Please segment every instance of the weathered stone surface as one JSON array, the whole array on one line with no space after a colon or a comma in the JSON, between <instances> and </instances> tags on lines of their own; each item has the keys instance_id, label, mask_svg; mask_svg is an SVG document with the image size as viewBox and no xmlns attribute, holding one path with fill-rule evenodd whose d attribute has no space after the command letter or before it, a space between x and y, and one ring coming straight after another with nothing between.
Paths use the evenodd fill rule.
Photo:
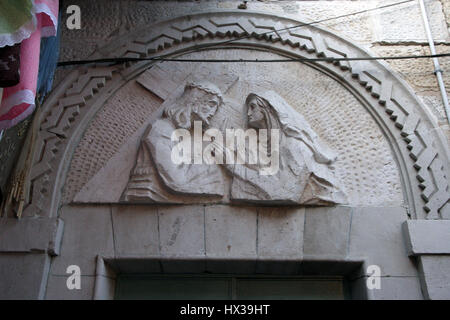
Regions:
<instances>
[{"instance_id":1,"label":"weathered stone surface","mask_svg":"<svg viewBox=\"0 0 450 320\"><path fill-rule=\"evenodd\" d=\"M107 6L98 0L95 5L86 0L77 2L85 13L83 17L83 27L79 30L67 30L63 24L62 56L67 59L78 57L85 58L94 50L89 47L101 44L126 31L172 17L210 10L225 9L237 9L238 3L233 1L173 2L152 1L151 3L143 1L128 2L120 1L109 1ZM322 22L321 24L335 32L361 43L370 43L378 40L393 41L417 40L426 41L417 4L409 3L402 6L389 8ZM304 1L298 2L294 1L264 2L251 1L247 4L248 10L273 13L283 15L288 14L301 20L308 21L316 21L353 13L375 8L387 4L386 1ZM432 31L438 39L445 39L446 31L445 20L438 0L427 1ZM85 39L81 43L78 39Z\"/></svg>"},{"instance_id":2,"label":"weathered stone surface","mask_svg":"<svg viewBox=\"0 0 450 320\"><path fill-rule=\"evenodd\" d=\"M334 166L334 173L348 197L348 202L352 205L400 205L403 200L397 166L383 134L369 114L353 95L347 91L334 80L313 69L301 64L283 63L277 64L277 72L273 72L273 64L260 63L257 69L251 63L215 65L198 63L190 65L183 63L165 62L160 64L159 68L173 74L181 74L179 70L205 79L220 78L226 75L233 79L240 79L226 86L230 86L226 96L238 98L235 112L243 119L245 99L250 92L259 92L271 89L275 91L310 124L312 129L338 156ZM66 201L70 201L75 189L84 188L75 198L75 202L117 202L117 186L125 186L128 181L117 181L123 178L122 172L135 164L130 154L137 155L140 136L136 134L126 142L124 147L116 151L117 140L112 134L110 139L102 140L101 147L89 147L89 152L80 146L90 146L91 139L85 136L77 149L69 171L70 184L66 184ZM202 59L220 59L253 58L263 59L278 58L273 54L243 50L217 50L184 55L185 58ZM118 97L108 109L113 108L126 110L132 112L133 102ZM224 113L225 118L219 111L211 120L211 127L221 128L228 115L234 121L234 114ZM119 126L128 126L133 129L136 125L129 116L109 119ZM92 133L105 125L100 113L93 121ZM112 154L117 153L100 169L100 160L93 164L90 159L104 159L104 153ZM125 87L119 93L119 97L133 95L134 89ZM180 195L178 200L189 203L189 199ZM92 157L80 156L87 152L96 153ZM146 108L142 100L135 108ZM211 203L209 199L201 199L197 203ZM224 190L230 190L229 182L225 181ZM95 176L91 177L95 170L99 170ZM298 83L298 77L302 77L302 82ZM221 121L215 122L216 116ZM109 190L112 184L113 191ZM125 105L119 108L119 104Z\"/></svg>"},{"instance_id":3,"label":"weathered stone surface","mask_svg":"<svg viewBox=\"0 0 450 320\"><path fill-rule=\"evenodd\" d=\"M120 258L112 260L108 262L117 274L124 273L129 274L158 273L162 273L162 267L159 258L154 258L150 259L147 257L125 258Z\"/></svg>"},{"instance_id":4,"label":"weathered stone surface","mask_svg":"<svg viewBox=\"0 0 450 320\"><path fill-rule=\"evenodd\" d=\"M205 233L204 206L188 206L182 207L176 206L158 207L160 240L161 254L164 256L205 256Z\"/></svg>"},{"instance_id":5,"label":"weathered stone surface","mask_svg":"<svg viewBox=\"0 0 450 320\"><path fill-rule=\"evenodd\" d=\"M423 296L421 292L420 282L418 277L381 277L380 282L380 289L367 289L367 277L362 277L355 280L350 283L352 299L361 300L371 299L376 300L422 300Z\"/></svg>"},{"instance_id":6,"label":"weathered stone surface","mask_svg":"<svg viewBox=\"0 0 450 320\"><path fill-rule=\"evenodd\" d=\"M44 298L48 270L50 263L50 257L46 254L33 254L11 253L2 253L0 256L0 299L11 299L26 300L31 299L35 300Z\"/></svg>"},{"instance_id":7,"label":"weathered stone surface","mask_svg":"<svg viewBox=\"0 0 450 320\"><path fill-rule=\"evenodd\" d=\"M27 252L36 251L47 252L51 254L58 254L64 223L60 220L56 218L28 219L20 220L13 218L9 219L0 219L0 252Z\"/></svg>"},{"instance_id":8,"label":"weathered stone surface","mask_svg":"<svg viewBox=\"0 0 450 320\"><path fill-rule=\"evenodd\" d=\"M446 254L450 255L450 220L408 220L403 223L403 230L408 252L409 255L416 256L431 254Z\"/></svg>"},{"instance_id":9,"label":"weathered stone surface","mask_svg":"<svg viewBox=\"0 0 450 320\"><path fill-rule=\"evenodd\" d=\"M30 126L32 116L27 118L13 127L3 131L2 139L0 141L0 188L4 195L8 186L8 179L9 179L15 164L18 159L21 150L24 144L28 129Z\"/></svg>"},{"instance_id":10,"label":"weathered stone surface","mask_svg":"<svg viewBox=\"0 0 450 320\"><path fill-rule=\"evenodd\" d=\"M182 274L190 273L197 274L206 272L206 262L204 257L200 258L196 258L192 259L192 257L188 260L163 259L161 262L162 269L164 273L172 273L177 274L184 273Z\"/></svg>"},{"instance_id":11,"label":"weathered stone surface","mask_svg":"<svg viewBox=\"0 0 450 320\"><path fill-rule=\"evenodd\" d=\"M417 93L427 94L434 93L439 94L439 89L434 71L434 67L432 59L404 59L400 60L385 60L395 72L396 70L407 82L413 86ZM379 56L403 56L426 55L430 55L431 53L427 44L421 45L408 45L377 45L370 48ZM440 58L439 61L442 70L448 70L450 66L450 61L446 58ZM448 52L449 45L436 45L436 52L440 54ZM444 71L443 76L444 82L447 88L450 86L450 75ZM443 112L442 109L437 112Z\"/></svg>"},{"instance_id":12,"label":"weathered stone surface","mask_svg":"<svg viewBox=\"0 0 450 320\"><path fill-rule=\"evenodd\" d=\"M92 300L94 292L95 276L81 276L81 289L77 289L69 290L67 286L67 280L69 275L65 276L59 275L50 275L48 281L46 295L45 300Z\"/></svg>"},{"instance_id":13,"label":"weathered stone surface","mask_svg":"<svg viewBox=\"0 0 450 320\"><path fill-rule=\"evenodd\" d=\"M281 275L299 275L301 268L301 261L287 261L283 260L282 261L280 257L280 261L276 261L264 260L259 259L256 263L256 274Z\"/></svg>"},{"instance_id":14,"label":"weathered stone surface","mask_svg":"<svg viewBox=\"0 0 450 320\"><path fill-rule=\"evenodd\" d=\"M441 95L436 92L434 93L427 94L421 95L419 94L418 96L422 101L429 109L434 116L435 116L437 121L442 128L444 133L448 135L449 135L450 131L447 126L448 126L448 124L445 112Z\"/></svg>"},{"instance_id":15,"label":"weathered stone surface","mask_svg":"<svg viewBox=\"0 0 450 320\"><path fill-rule=\"evenodd\" d=\"M334 175L333 166L337 156L329 147L323 144L302 115L296 112L283 98L273 91L265 91L258 94L250 93L245 100L245 106L241 118L248 116L248 123L243 127L235 129L247 130L251 143L245 148L245 136L236 134L237 138L230 145L229 136L225 131L234 127L213 128L214 144L203 146L202 130L209 132L210 119L221 109L230 107L223 103L224 99L220 89L208 80L185 83L183 93L171 104L165 105L163 115L150 125L142 139L135 166L130 175L130 179L123 195L123 200L127 202L182 202L176 195L205 196L222 196L229 191L224 189L224 179L221 167L227 168L228 172L234 178L231 187L231 199L241 202L255 202L263 204L310 204L331 205L337 203L346 203L347 199ZM183 142L182 151L177 149L181 143L173 140L173 134L183 129ZM215 154L212 163L208 162L207 149L212 146ZM268 163L260 157L263 153L269 159ZM226 110L225 113L230 114L233 110ZM226 141L221 141L225 135ZM190 154L193 146L194 153Z\"/></svg>"},{"instance_id":16,"label":"weathered stone surface","mask_svg":"<svg viewBox=\"0 0 450 320\"><path fill-rule=\"evenodd\" d=\"M378 25L377 40L390 43L395 42L403 42L414 41L426 43L427 39L424 28L420 7L418 2L409 2L398 6L387 8L376 14L374 21L375 24ZM441 4L439 0L425 1L431 31L435 40L443 41L448 40L448 33L443 13ZM380 1L380 5L389 3L386 1Z\"/></svg>"},{"instance_id":17,"label":"weathered stone surface","mask_svg":"<svg viewBox=\"0 0 450 320\"><path fill-rule=\"evenodd\" d=\"M223 206L217 205L205 207L205 229L206 251L207 257L215 257L244 258L249 257L256 258L257 254L256 244L257 242L257 218L256 209L252 208Z\"/></svg>"},{"instance_id":18,"label":"weathered stone surface","mask_svg":"<svg viewBox=\"0 0 450 320\"><path fill-rule=\"evenodd\" d=\"M116 254L121 257L134 256L148 256L160 254L159 246L158 215L157 208L152 206L144 206L135 205L131 206L112 206L112 214L114 234L114 239Z\"/></svg>"},{"instance_id":19,"label":"weathered stone surface","mask_svg":"<svg viewBox=\"0 0 450 320\"><path fill-rule=\"evenodd\" d=\"M413 126L417 123L417 119L414 115L415 113L410 110L403 105L396 107L394 105L400 101L395 97L389 97L392 101L388 101L389 107L386 111L391 115L390 117L395 121L395 125L403 129L402 134L408 134L408 130ZM362 73L357 70L358 69L355 65L355 68L352 67L352 72L356 72L354 75L360 78L361 84L368 83L367 88L371 91L373 96L376 97L381 93L385 94L389 94L390 92L389 86L391 82L386 80L383 74L374 74L378 72L367 71L366 70ZM428 202L430 202L430 205L427 204L424 211L431 212L430 218L436 218L437 212L442 206L442 201L445 201L438 192L439 196L435 196L432 190L432 188L428 188L428 190L424 195L423 193L423 198ZM143 43L133 43L130 47L126 48L126 47L121 48L117 54L122 55L128 55L135 56L139 54L146 54L151 47L139 46ZM327 39L326 43L329 49L325 49L323 53L327 56L329 55L333 56L330 50L335 53L338 53L339 56L343 56L342 52L340 52L341 48L344 52L349 48L344 48L340 46L336 47L333 42L337 39ZM317 39L315 38L310 41L313 44L312 48L308 42L308 44L304 46L309 50L309 48L316 49L319 51L323 49L322 46L326 44L319 42L325 39ZM216 30L218 26L213 27L209 25L205 24L206 29L213 34L217 34ZM380 14L390 14L390 9L386 10L382 9ZM167 43L164 43L164 46L171 46L174 42L169 39ZM253 26L256 28L264 28L264 22L257 22L263 25ZM286 12L296 7L294 6L291 8L286 7ZM429 199L427 195L432 195L433 198L438 200ZM289 35L289 39L287 43L293 39ZM381 104L385 103L385 100L380 100ZM284 36L276 35L281 37L285 41ZM436 7L440 7L438 1L436 6ZM294 46L298 43L296 42L291 44ZM362 63L367 67L368 63ZM227 26L230 27L229 20ZM394 106L393 110L391 110L392 105ZM438 14L441 10L437 10ZM240 28L245 32L244 28ZM179 37L175 34L175 38ZM366 83L365 79L369 79ZM407 130L403 130L406 126ZM104 54L108 51L103 51ZM200 33L205 33L205 30L202 32ZM366 76L364 73L365 71L367 74ZM433 6L434 4L437 2L433 2ZM240 19L239 22L243 22ZM396 103L390 103L393 101ZM438 168L438 165L434 166ZM419 19L414 19L415 21ZM120 35L120 30L118 30ZM149 41L151 39L146 39ZM317 53L322 53L321 51ZM346 56L346 53L343 54ZM142 41L146 41L145 39ZM431 171L434 169L430 169ZM382 5L381 3L378 4ZM372 63L369 64L372 65ZM423 186L420 187L423 188Z\"/></svg>"},{"instance_id":20,"label":"weathered stone surface","mask_svg":"<svg viewBox=\"0 0 450 320\"><path fill-rule=\"evenodd\" d=\"M270 89L257 94L251 92L246 98L244 111L247 116L247 126L249 132L259 133L256 140L245 149L245 141L237 144L237 154L245 152L240 162L236 162L230 171L233 177L231 188L231 199L242 202L269 204L290 204L329 205L347 203L347 198L334 175L333 168L337 155L326 145L322 143L320 139L301 114L297 112L278 94ZM259 150L259 155L255 164L250 160L242 159L247 155L258 155ZM263 152L269 163L264 163L261 158ZM234 159L234 152L226 152L230 154ZM266 135L266 139L262 138L261 133Z\"/></svg>"},{"instance_id":21,"label":"weathered stone surface","mask_svg":"<svg viewBox=\"0 0 450 320\"><path fill-rule=\"evenodd\" d=\"M322 256L326 256L330 258L339 257L345 257L348 252L348 247L349 241L352 209L348 207L320 208L306 208L305 213L304 248L303 252L305 257L307 255Z\"/></svg>"},{"instance_id":22,"label":"weathered stone surface","mask_svg":"<svg viewBox=\"0 0 450 320\"><path fill-rule=\"evenodd\" d=\"M129 138L138 130L154 110L160 105L161 101L138 84L132 81L128 83L125 87L118 91L116 95L106 103L104 107L95 118L91 126L87 129L74 154L72 159L66 180L63 202L71 202L73 198L82 188L110 159L113 155L117 153L124 144L131 145L128 143ZM100 187L104 180L97 184L91 184L91 187L84 191L86 197L89 195L92 199L99 191L103 191ZM115 174L107 177L111 179L116 179L121 177L117 165L115 165ZM108 184L108 188L113 188L117 185L119 181ZM106 195L99 193L97 197ZM123 185L122 187L119 194L123 191ZM118 118L118 114L123 115ZM135 152L134 148L131 152ZM129 171L125 174L129 175ZM107 194L111 194L110 190Z\"/></svg>"},{"instance_id":23,"label":"weathered stone surface","mask_svg":"<svg viewBox=\"0 0 450 320\"><path fill-rule=\"evenodd\" d=\"M421 274L425 297L428 299L439 300L450 300L450 255L422 255L419 259L419 269Z\"/></svg>"},{"instance_id":24,"label":"weathered stone surface","mask_svg":"<svg viewBox=\"0 0 450 320\"><path fill-rule=\"evenodd\" d=\"M425 143L421 139L422 132L430 132L415 126L418 120L428 125L427 118L421 116L420 108L410 107L415 105L415 100L404 103L403 99L410 99L408 95L395 84L396 96L392 95L392 100L387 99L387 106L375 104L384 100L375 100L375 95L379 93L386 99L386 94L390 94L389 84L390 78L374 74L371 69L363 68L359 71L352 65L352 72L357 80L363 82L367 80L367 85L364 89L374 94L373 110L369 108L377 120L373 120L371 114L345 89L334 83L334 79L327 79L322 73L309 70L303 64L301 67L288 63L278 65L275 73L270 73L271 67L261 64L259 68L245 64L231 65L227 71L231 73L238 73L241 78L254 79L258 80L255 86L260 88L273 87L295 107L305 116L312 126L320 135L325 137L329 145L346 156L342 159L338 159L336 169L343 168L345 169L337 173L350 195L351 203L363 206L384 205L401 206L403 201L401 190L401 182L409 179L400 180L395 158L391 154L396 149L390 149L385 137L395 133L399 139L400 133L408 135L408 139L416 133L418 142L410 145L413 149L412 155L418 158L413 161L407 162L406 165L416 164L424 167L416 174L421 177L426 177L425 182L420 181L422 189L426 185L424 196L433 196L446 189L446 185L442 183L436 189L433 180L437 171L441 183L446 171L441 175L439 164L429 168L426 162L433 159L444 159L444 166L447 166L444 152L440 153L443 149L435 146L439 139L435 139L435 136L427 136ZM405 255L401 253L401 232L399 227L406 218L406 213L400 214L393 219L389 214L378 213L377 208L358 218L358 214L354 213L350 238L350 254L358 257L365 256L371 264L381 262L381 268L385 275L394 275L393 281L388 281L386 287L388 291L382 291L378 297L399 297L410 293L413 297L417 291L414 284L415 276ZM257 240L259 236L258 218L253 232L253 220L247 221L240 216L239 221L244 221L245 230L241 225L236 226L225 220L225 227L216 225L212 227L213 231L219 231L221 238L225 237L237 230L237 232L255 234L254 244L257 248L254 255L251 248L247 248L238 241L232 241L245 249L243 253L238 250L230 257L246 255L250 251L250 258L246 261L213 261L205 267L209 270L234 272L243 271L253 273L255 269L254 257L259 251ZM318 233L318 244L316 248L312 246L307 250L314 251L317 248L319 254L324 253L323 256L329 260L336 251L339 258L343 259L345 252L344 236L339 236L335 247L326 240L320 239ZM90 161L79 163L70 170L79 171L73 175L88 173L78 181L71 181L78 186L83 186L109 161L102 159L98 165L92 163L84 165ZM214 58L239 58L244 51L220 50L206 53L197 53L183 57ZM153 19L168 16L181 11L171 10L175 7L171 4L166 7L159 2L156 6L163 8L163 15L150 16L149 10L143 10L142 18L136 13L134 17L147 24ZM124 140L117 145L106 139L95 144L100 148L93 148L91 157L101 159L100 155L104 152L103 147L117 154L120 145ZM395 125L403 129L394 132L389 130L385 132L379 129L377 122L383 117L390 117L394 120ZM81 236L81 230L86 233L86 237L98 241L93 246L98 246L99 239L93 235L86 218L81 218L84 222L78 224L80 237L85 237L84 232ZM52 136L54 144L48 142L47 149L38 150L45 159L55 151L56 142L63 143L61 139ZM331 8L323 11L317 9L325 18L333 6L342 4L337 2L330 5L330 2L322 3L314 2L309 5L318 7L322 6ZM230 89L230 95L243 96L250 88L238 85ZM355 33L360 33L361 40L364 36L373 37L374 32L366 33L361 31L375 19L372 15L359 30L355 28ZM301 7L295 5L278 7L271 2L270 6L278 8L269 12L281 12L280 7L286 13ZM252 58L277 57L279 56L263 53L257 53L250 51L247 56ZM330 226L320 226L321 234L328 232L334 237L339 233ZM406 29L411 28L411 19L421 20L414 15L405 15L406 23L402 23ZM88 252L87 256L92 256L91 249L81 248L72 256L75 258L84 257L84 249ZM400 19L393 22L392 27L387 24L382 25L383 33L387 35L395 33L385 32L385 28L391 28L394 32L398 22L404 22ZM147 266L143 268L144 261L139 261L134 265L139 267L137 271L148 272L151 268ZM431 208L436 215L443 202L447 201L445 197L440 197L440 203ZM111 28L107 25L105 29L121 32L121 30L116 30L117 21L111 21ZM215 241L218 253L224 251L218 237ZM260 269L256 264L256 270L280 272L276 268ZM117 4L112 4L116 11L113 15L119 17L119 12ZM343 225L347 231L347 220L343 219L338 225ZM306 238L315 238L311 233L307 235L305 230L305 250L306 248ZM36 193L40 192L42 185L35 185L34 189ZM154 270L158 270L161 266L159 262L153 264ZM58 152L69 153L70 149L60 148ZM414 197L421 201L419 192L414 191ZM409 292L400 294L397 288L403 288ZM407 35L412 38L416 36L407 29ZM67 110L66 105L60 105L58 110ZM74 120L66 114L67 124ZM109 187L108 179L104 179L108 183L103 183L105 190ZM89 44L90 39L86 39L80 46ZM96 252L108 251L101 248L94 248ZM378 2L367 2L371 6L381 4ZM95 226L99 225L95 217L93 221L89 219ZM102 123L102 117L95 119L96 123ZM391 112L395 108L392 115L384 115L385 111ZM198 68L199 64L192 64L189 68ZM149 3L139 3L144 9ZM418 185L406 186L416 190ZM401 104L397 107L392 107L393 102ZM332 43L321 43L335 48ZM245 215L252 217L253 213L246 212ZM48 175L42 175L43 180L48 179ZM70 245L77 246L76 241L72 241ZM125 152L135 155L128 148ZM206 230L205 239L208 235L208 223ZM299 82L298 78L302 80L301 86L297 86ZM130 142L138 145L137 139ZM415 179L415 170L410 178ZM241 236L234 235L230 238L240 238ZM385 14L389 15L395 11L391 10ZM136 121L131 118L125 121L131 122ZM362 2L355 2L354 8ZM38 165L48 164L46 160ZM269 74L270 78L264 77L265 73ZM417 77L419 87L421 77ZM60 167L55 167L51 169L57 171ZM103 198L102 202L108 202L108 199ZM226 207L226 211L235 209ZM306 9L302 14L309 14ZM101 23L108 23L105 18ZM289 272L294 272L295 265ZM84 30L77 34L89 32ZM97 12L100 6L95 5ZM95 9L91 15L95 17ZM134 51L129 54L138 55ZM237 4L229 3L230 7ZM179 10L186 8L181 5ZM251 209L245 208L243 210L252 211ZM323 219L325 224L329 219ZM391 277L385 277L382 279L391 279ZM89 121L90 117L82 120ZM216 253L211 249L210 254ZM61 121L61 128L65 122ZM406 33L400 30L399 34ZM103 225L109 225L106 221ZM311 255L317 255L313 251ZM174 271L178 268L174 265ZM273 25L272 20L268 23ZM128 111L133 112L131 107ZM66 247L62 250L67 252ZM228 232L223 230L231 229ZM343 50L345 55L347 50ZM41 174L38 170L36 174ZM429 176L424 175L429 172ZM246 268L241 267L246 264ZM101 229L100 234L104 233ZM339 23L335 24L339 27ZM265 45L269 45L268 41ZM410 278L409 274L413 274Z\"/></svg>"},{"instance_id":25,"label":"weathered stone surface","mask_svg":"<svg viewBox=\"0 0 450 320\"><path fill-rule=\"evenodd\" d=\"M110 206L64 206L61 210L61 219L63 219L65 225L61 251L59 256L52 261L51 272L52 275L66 275L66 270L69 265L78 265L81 270L81 274L88 276L95 275L96 261L97 255L110 256L114 256L113 232Z\"/></svg>"},{"instance_id":26,"label":"weathered stone surface","mask_svg":"<svg viewBox=\"0 0 450 320\"><path fill-rule=\"evenodd\" d=\"M258 216L258 246L257 253L260 258L298 259L302 258L303 246L305 208L257 208Z\"/></svg>"},{"instance_id":27,"label":"weathered stone surface","mask_svg":"<svg viewBox=\"0 0 450 320\"><path fill-rule=\"evenodd\" d=\"M422 300L423 296L421 291L420 282L418 277L381 277L381 289L372 289L372 295L373 299L378 300Z\"/></svg>"},{"instance_id":28,"label":"weathered stone surface","mask_svg":"<svg viewBox=\"0 0 450 320\"><path fill-rule=\"evenodd\" d=\"M376 29L374 23L374 16L378 13L374 12L370 12L354 15L348 14L373 9L378 5L378 1L333 1L325 3L313 1L302 1L298 3L299 10L295 13L300 20L311 21L318 21L327 19L331 20L322 22L319 24L333 31L355 40L360 43L364 43L373 42L376 38ZM350 16L334 19L329 19L337 16L348 15Z\"/></svg>"},{"instance_id":29,"label":"weathered stone surface","mask_svg":"<svg viewBox=\"0 0 450 320\"><path fill-rule=\"evenodd\" d=\"M221 90L214 84L208 81L196 81L187 83L181 96L173 103L165 106L163 116L151 124L142 139L134 169L130 174L130 179L123 195L124 202L160 202L165 203L180 202L173 199L175 194L185 194L195 196L223 196L224 192L222 172L217 164L203 162L203 148L196 152L196 145L202 143L202 130L207 130L211 119L223 104L223 98ZM174 159L174 149L180 144L177 140L173 142L173 134L179 130L188 131L189 137L183 134L183 143L187 138L189 153L188 158ZM192 144L194 148L194 153L190 155ZM183 148L183 153L188 152Z\"/></svg>"},{"instance_id":30,"label":"weathered stone surface","mask_svg":"<svg viewBox=\"0 0 450 320\"><path fill-rule=\"evenodd\" d=\"M441 0L441 5L442 3L443 10L446 20L447 27L449 30L450 26L450 1L446 0Z\"/></svg>"},{"instance_id":31,"label":"weathered stone surface","mask_svg":"<svg viewBox=\"0 0 450 320\"><path fill-rule=\"evenodd\" d=\"M366 266L372 265L376 265L380 267L382 276L418 276L417 271L412 260L408 256L405 242L402 233L402 224L408 219L405 208L399 207L380 207L376 208L353 208L352 223L350 235L350 248L349 255L352 257L364 257L366 260Z\"/></svg>"}]
</instances>

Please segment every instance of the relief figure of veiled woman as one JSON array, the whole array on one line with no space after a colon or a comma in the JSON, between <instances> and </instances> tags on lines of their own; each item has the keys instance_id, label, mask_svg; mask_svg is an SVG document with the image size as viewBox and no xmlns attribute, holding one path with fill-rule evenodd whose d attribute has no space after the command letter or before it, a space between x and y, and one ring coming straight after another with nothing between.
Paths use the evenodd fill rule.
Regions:
<instances>
[{"instance_id":1,"label":"relief figure of veiled woman","mask_svg":"<svg viewBox=\"0 0 450 320\"><path fill-rule=\"evenodd\" d=\"M277 171L270 174L260 174L266 165L261 163L253 164L247 163L230 165L226 167L233 177L231 188L231 199L237 201L276 204L332 205L346 203L346 197L334 175L333 166L337 156L323 143L312 129L303 116L293 109L283 98L273 91L256 94L254 93L249 94L245 102L248 128L254 128L257 132L263 129L267 129L267 141L257 141L263 145L269 154L275 152L277 157L278 165ZM278 130L277 140L270 139L272 129Z\"/></svg>"}]
</instances>

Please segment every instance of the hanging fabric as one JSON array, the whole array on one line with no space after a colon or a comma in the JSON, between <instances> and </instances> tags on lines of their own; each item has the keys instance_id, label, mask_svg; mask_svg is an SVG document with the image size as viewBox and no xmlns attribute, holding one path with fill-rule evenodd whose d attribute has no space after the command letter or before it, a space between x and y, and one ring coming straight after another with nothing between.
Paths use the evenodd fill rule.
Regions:
<instances>
[{"instance_id":1,"label":"hanging fabric","mask_svg":"<svg viewBox=\"0 0 450 320\"><path fill-rule=\"evenodd\" d=\"M0 0L0 47L12 46L30 37L32 33L36 30L36 18L34 14L33 3L31 0Z\"/></svg>"},{"instance_id":2,"label":"hanging fabric","mask_svg":"<svg viewBox=\"0 0 450 320\"><path fill-rule=\"evenodd\" d=\"M3 92L3 97L0 106L0 130L10 128L27 117L34 111L39 65L40 47L41 37L56 36L57 32L58 16L58 0L36 0L32 1L31 16L31 24L33 24L33 28L30 27L30 22L23 22L23 16L27 15L21 11L27 8L27 1L23 0L4 0L0 2L4 6L0 8L0 21L7 21L14 20L12 14L17 14L20 18L22 23L18 30L8 34L0 34L0 45L8 43L9 46L12 41L21 41L20 56L20 83L12 87L5 88ZM4 22L0 26L0 32L6 30L12 31L13 26L5 26ZM21 3L24 7L19 7ZM1 10L5 7L6 11Z\"/></svg>"},{"instance_id":3,"label":"hanging fabric","mask_svg":"<svg viewBox=\"0 0 450 320\"><path fill-rule=\"evenodd\" d=\"M55 71L56 71L59 55L59 51L60 35L61 31L59 28L56 36L52 36L41 39L41 47L39 63L39 70L37 86L37 91L40 101L38 101L42 104L45 97L52 89ZM60 24L60 18L59 16L58 24Z\"/></svg>"}]
</instances>

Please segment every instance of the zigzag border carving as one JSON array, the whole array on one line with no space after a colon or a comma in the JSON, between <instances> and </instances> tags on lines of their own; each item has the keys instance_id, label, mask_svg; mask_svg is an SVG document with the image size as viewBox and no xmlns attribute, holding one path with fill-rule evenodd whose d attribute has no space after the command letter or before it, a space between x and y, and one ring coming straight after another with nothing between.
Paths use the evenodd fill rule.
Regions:
<instances>
[{"instance_id":1,"label":"zigzag border carving","mask_svg":"<svg viewBox=\"0 0 450 320\"><path fill-rule=\"evenodd\" d=\"M249 12L228 12L207 13L173 19L119 38L96 53L94 57L148 57L155 53L183 44L187 45L198 39L230 39L244 36L248 36L250 40L239 40L238 44L258 40L271 44L277 43L291 48L304 56L309 54L318 57L354 57L368 54L347 41L316 27L308 26L280 32L274 31L300 24L299 22L285 18ZM357 81L377 102L379 110L384 108L384 113L377 109L376 112L390 119L398 130L396 134L406 142L406 147L412 160L411 165L416 170L417 187L425 204L422 209L427 212L426 219L450 218L449 194L448 163L448 151L440 149L439 154L435 142L441 138L433 131L433 127L428 124L429 119L423 120L423 113L418 115L419 104L412 94L405 95L406 87L378 62L368 61L341 61L333 64L344 73L349 72L353 81ZM73 130L84 118L85 111L98 93L104 91L107 84L114 76L113 71L119 72L128 69L135 68L138 63L129 63L119 67L86 69L53 104L45 105L45 116L42 121L39 138L39 147L35 154L35 160L32 170L32 195L31 202L23 214L29 216L40 215L46 210L55 208L55 196L50 189L49 184L58 174L58 161L65 161L62 150L67 144ZM330 64L324 62L319 65L329 68ZM142 69L149 66L142 64Z\"/></svg>"},{"instance_id":2,"label":"zigzag border carving","mask_svg":"<svg viewBox=\"0 0 450 320\"><path fill-rule=\"evenodd\" d=\"M91 99L105 87L107 81L112 80L112 70L107 68L95 68L84 70L84 74L78 77L59 98L55 103L44 106L44 113L41 119L41 124L37 140L37 146L34 156L30 179L31 191L30 203L25 209L23 214L27 217L40 216L44 214L54 206L52 194L56 186L51 186L50 182L56 180L58 161L64 161L63 151L66 145L74 124L79 120L81 115Z\"/></svg>"}]
</instances>

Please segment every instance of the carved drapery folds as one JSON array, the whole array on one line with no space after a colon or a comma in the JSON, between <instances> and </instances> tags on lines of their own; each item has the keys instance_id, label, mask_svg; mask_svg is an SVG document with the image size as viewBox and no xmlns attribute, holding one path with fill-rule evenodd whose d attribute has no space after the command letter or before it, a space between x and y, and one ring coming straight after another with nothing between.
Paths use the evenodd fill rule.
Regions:
<instances>
[{"instance_id":1,"label":"carved drapery folds","mask_svg":"<svg viewBox=\"0 0 450 320\"><path fill-rule=\"evenodd\" d=\"M221 197L228 191L232 201L272 204L304 204L327 205L346 203L346 196L340 189L331 168L337 157L320 140L303 117L297 112L277 93L270 91L259 94L250 93L245 101L245 113L240 116L246 117L246 128L240 128L226 120L228 127L209 128L209 121L215 114L219 108L224 109L221 113L230 114L227 104L223 104L222 92L214 84L207 82L191 82L186 85L182 94L174 103L165 107L163 115L151 124L142 138L135 166L123 196L125 202L180 203L179 194ZM224 190L224 174L231 175L231 190ZM178 161L174 158L180 150L187 157ZM179 129L184 135L181 141L173 136ZM199 145L199 159L195 159L196 145ZM208 151L212 153L211 161L205 158ZM182 150L175 149L181 144L185 144ZM204 137L209 134L214 135L214 139ZM211 142L203 147L204 140ZM195 132L197 124L199 131Z\"/></svg>"}]
</instances>

